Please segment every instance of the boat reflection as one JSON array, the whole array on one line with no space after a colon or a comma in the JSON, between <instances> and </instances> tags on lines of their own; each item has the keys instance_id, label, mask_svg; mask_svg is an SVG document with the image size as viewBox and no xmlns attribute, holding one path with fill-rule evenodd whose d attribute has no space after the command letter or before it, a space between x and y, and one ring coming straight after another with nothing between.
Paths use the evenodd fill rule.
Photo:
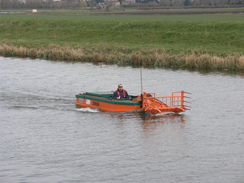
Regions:
<instances>
[{"instance_id":1,"label":"boat reflection","mask_svg":"<svg viewBox=\"0 0 244 183\"><path fill-rule=\"evenodd\" d=\"M112 113L112 116L116 118L121 120L132 119L140 119L142 123L145 127L153 123L177 123L184 124L185 122L185 118L184 120L185 115L183 114L179 114L171 113L167 114L151 115L149 113L142 111L132 111L130 112Z\"/></svg>"},{"instance_id":2,"label":"boat reflection","mask_svg":"<svg viewBox=\"0 0 244 183\"><path fill-rule=\"evenodd\" d=\"M179 139L183 138L180 135L185 126L186 121L185 119L185 115L183 114L175 114L173 113L169 114L151 115L146 112L142 111L132 111L134 112L115 113L111 113L112 117L118 119L119 119L120 123L116 124L124 129L125 126L129 126L134 128L138 128L138 129L137 133L141 133L146 139L157 136L159 138L166 135L172 137L172 139L179 137Z\"/></svg>"},{"instance_id":3,"label":"boat reflection","mask_svg":"<svg viewBox=\"0 0 244 183\"><path fill-rule=\"evenodd\" d=\"M165 134L165 131L170 131L170 133L172 133L176 131L181 130L185 127L185 123L184 114L163 114L165 115L155 116L146 116L142 115L142 119L144 119L142 125L146 136L150 135L149 136L155 133L155 131L157 135L164 131Z\"/></svg>"}]
</instances>

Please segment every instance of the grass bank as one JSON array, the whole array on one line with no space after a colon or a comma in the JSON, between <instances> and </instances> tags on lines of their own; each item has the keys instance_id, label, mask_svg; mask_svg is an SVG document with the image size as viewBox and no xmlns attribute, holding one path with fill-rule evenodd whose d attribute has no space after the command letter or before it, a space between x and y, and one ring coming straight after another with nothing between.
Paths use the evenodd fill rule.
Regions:
<instances>
[{"instance_id":1,"label":"grass bank","mask_svg":"<svg viewBox=\"0 0 244 183\"><path fill-rule=\"evenodd\" d=\"M102 15L98 16L92 15L71 15L25 14L18 18L14 15L8 15L0 16L0 55L7 56L11 56L73 61L93 62L95 63L100 62L112 64L155 67L169 67L191 69L220 70L233 70L244 71L244 58L243 54L244 46L244 15L222 15L230 18L229 19L218 21L223 16L217 15L186 15L182 21L182 15L178 17L173 15L154 15L146 16L142 15L138 16L134 15ZM211 16L211 21L206 18Z\"/></svg>"}]
</instances>

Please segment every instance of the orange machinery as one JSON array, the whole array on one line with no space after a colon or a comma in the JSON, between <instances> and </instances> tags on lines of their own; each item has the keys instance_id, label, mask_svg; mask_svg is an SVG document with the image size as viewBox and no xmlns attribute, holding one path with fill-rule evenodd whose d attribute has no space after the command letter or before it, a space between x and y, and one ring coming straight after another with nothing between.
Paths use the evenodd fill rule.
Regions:
<instances>
[{"instance_id":1,"label":"orange machinery","mask_svg":"<svg viewBox=\"0 0 244 183\"><path fill-rule=\"evenodd\" d=\"M184 99L189 98L191 98L184 95L187 94L191 94L188 92L182 91L178 91L176 92L172 92L172 94L171 96L167 96L157 97L155 93L148 93L144 92L143 94L142 107L143 111L146 111L150 113L150 114L165 113L171 113L169 112L175 113L186 112L184 111L189 110L189 106L186 105L186 103L191 103Z\"/></svg>"}]
</instances>

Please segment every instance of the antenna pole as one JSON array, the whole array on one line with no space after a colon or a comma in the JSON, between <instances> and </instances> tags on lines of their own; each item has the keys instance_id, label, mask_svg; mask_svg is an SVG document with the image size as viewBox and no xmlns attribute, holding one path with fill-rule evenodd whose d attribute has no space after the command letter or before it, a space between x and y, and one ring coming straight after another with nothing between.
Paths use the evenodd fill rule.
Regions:
<instances>
[{"instance_id":1,"label":"antenna pole","mask_svg":"<svg viewBox=\"0 0 244 183\"><path fill-rule=\"evenodd\" d=\"M142 75L142 68L140 68L140 73L141 85L141 95L143 92L143 88Z\"/></svg>"}]
</instances>

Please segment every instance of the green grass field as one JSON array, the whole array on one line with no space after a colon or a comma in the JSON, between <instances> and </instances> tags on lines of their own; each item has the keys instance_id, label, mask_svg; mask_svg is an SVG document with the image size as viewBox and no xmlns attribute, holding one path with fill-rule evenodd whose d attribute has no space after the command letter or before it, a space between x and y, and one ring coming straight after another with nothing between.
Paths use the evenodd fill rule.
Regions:
<instances>
[{"instance_id":1,"label":"green grass field","mask_svg":"<svg viewBox=\"0 0 244 183\"><path fill-rule=\"evenodd\" d=\"M36 14L33 14L27 11L19 14L0 14L0 42L9 44L16 47L36 48L41 47L45 47L52 45L78 47L90 52L93 50L109 53L120 52L124 54L142 50L163 50L166 54L173 55L184 53L185 54L190 53L197 49L199 53L220 56L227 56L233 54L243 55L244 47L244 14L212 14L178 15L87 15L79 14L87 11L55 11L40 11Z\"/></svg>"}]
</instances>

